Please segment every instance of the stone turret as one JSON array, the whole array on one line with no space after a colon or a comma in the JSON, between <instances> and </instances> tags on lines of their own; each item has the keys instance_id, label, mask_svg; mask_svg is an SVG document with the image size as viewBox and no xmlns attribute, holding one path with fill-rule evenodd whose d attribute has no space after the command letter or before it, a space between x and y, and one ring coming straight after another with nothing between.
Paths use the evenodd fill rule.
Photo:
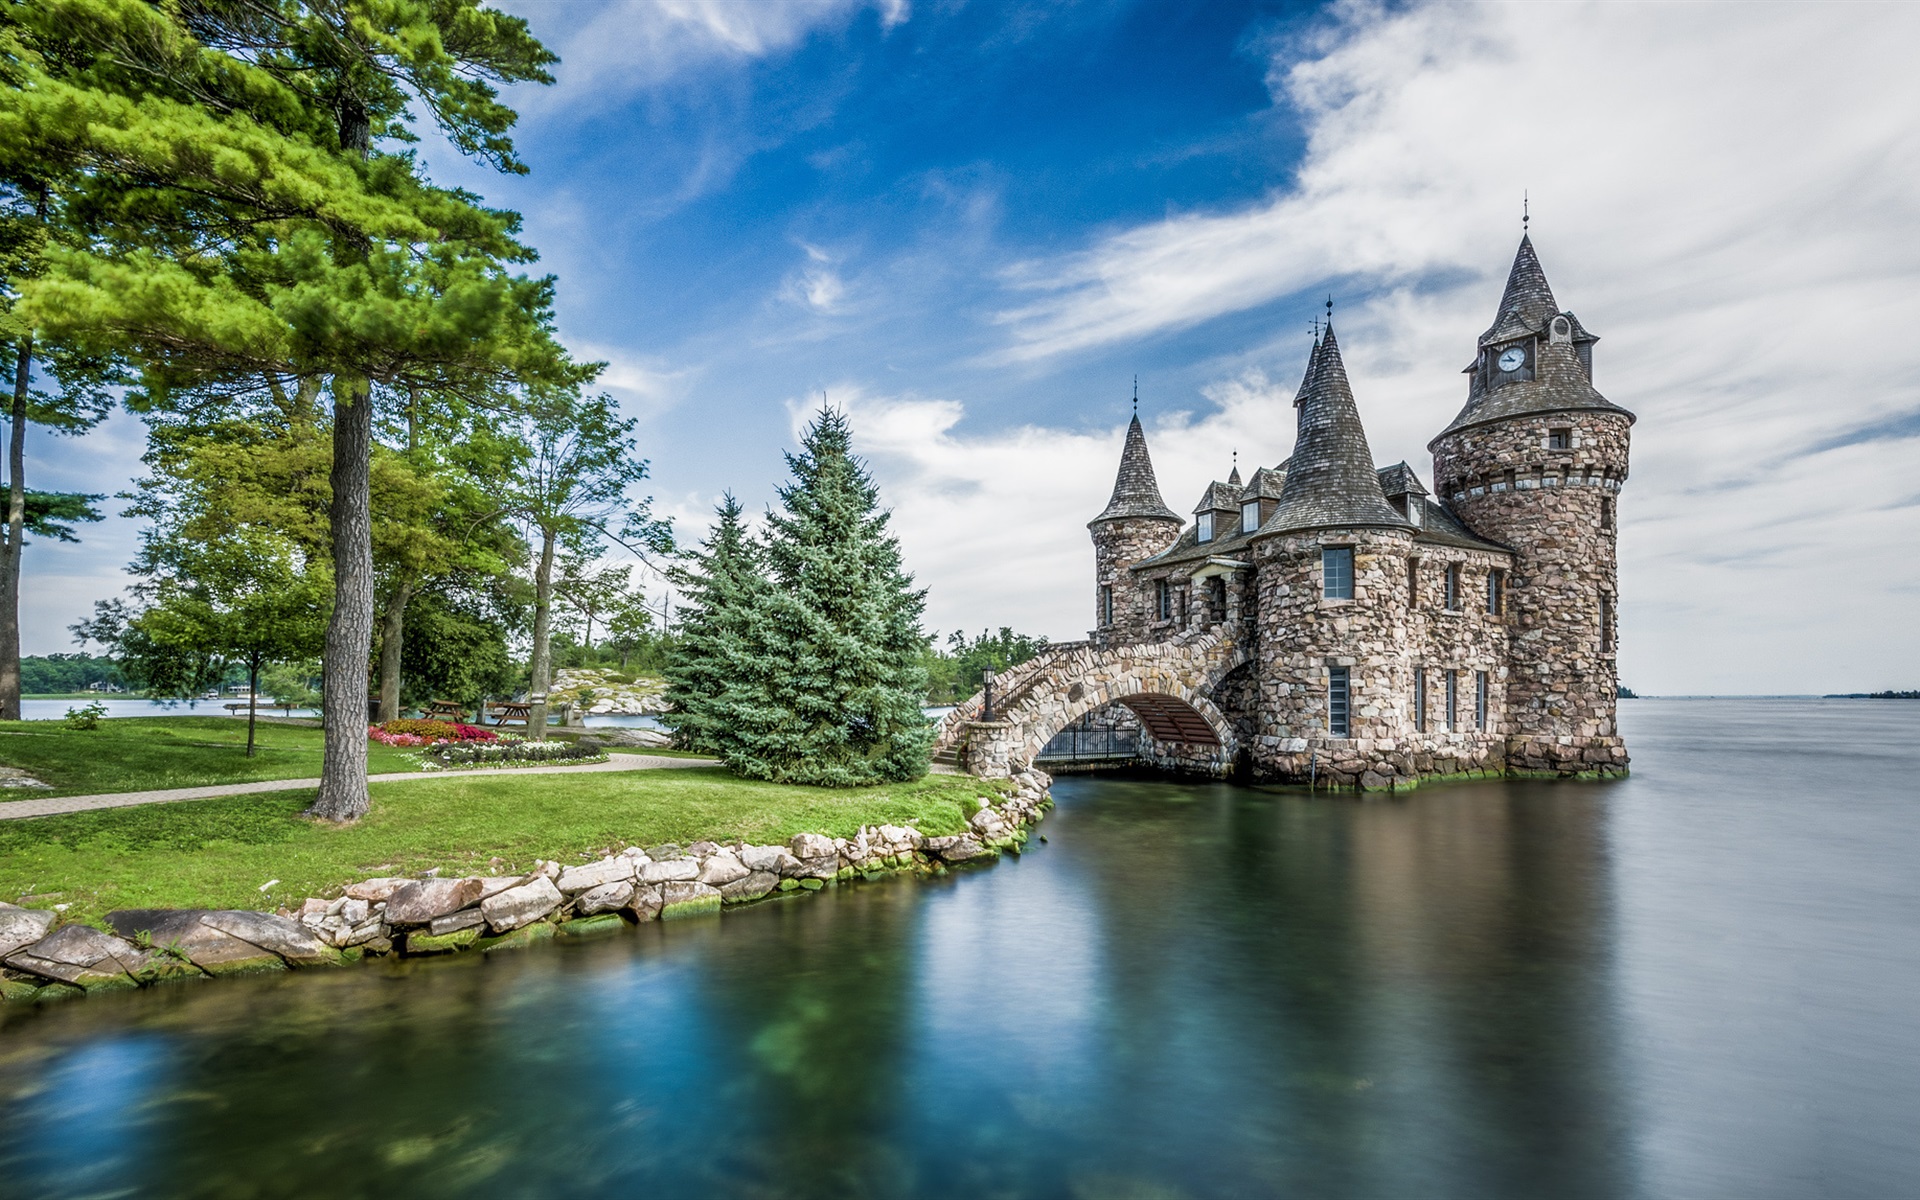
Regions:
<instances>
[{"instance_id":1,"label":"stone turret","mask_svg":"<svg viewBox=\"0 0 1920 1200\"><path fill-rule=\"evenodd\" d=\"M1617 497L1627 477L1631 413L1607 400L1593 387L1592 334L1556 302L1529 237L1522 238L1495 320L1478 341L1466 406L1431 444L1438 496L1478 535L1510 546L1515 556L1503 614L1512 636L1506 710L1509 770L1624 769L1627 758L1616 725Z\"/></svg>"},{"instance_id":2,"label":"stone turret","mask_svg":"<svg viewBox=\"0 0 1920 1200\"><path fill-rule=\"evenodd\" d=\"M1129 424L1113 493L1104 511L1089 523L1096 557L1096 616L1093 640L1106 643L1131 641L1146 637L1152 617L1145 588L1132 577L1127 568L1170 547L1180 535L1184 520L1165 505L1157 484L1142 425L1136 414Z\"/></svg>"},{"instance_id":3,"label":"stone turret","mask_svg":"<svg viewBox=\"0 0 1920 1200\"><path fill-rule=\"evenodd\" d=\"M1317 345L1297 398L1298 434L1275 508L1255 537L1260 705L1264 728L1252 751L1262 774L1304 779L1317 763L1346 762L1372 741L1404 736L1406 697L1411 687L1407 656L1393 652L1404 642L1406 609L1397 599L1414 539L1414 527L1387 501L1330 324Z\"/></svg>"}]
</instances>

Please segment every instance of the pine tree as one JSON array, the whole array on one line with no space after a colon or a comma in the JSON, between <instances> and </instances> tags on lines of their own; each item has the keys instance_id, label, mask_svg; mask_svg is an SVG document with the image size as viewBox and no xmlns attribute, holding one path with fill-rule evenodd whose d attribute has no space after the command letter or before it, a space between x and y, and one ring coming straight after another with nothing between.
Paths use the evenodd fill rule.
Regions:
<instances>
[{"instance_id":1,"label":"pine tree","mask_svg":"<svg viewBox=\"0 0 1920 1200\"><path fill-rule=\"evenodd\" d=\"M675 568L669 576L681 590L677 645L665 672L675 740L682 747L725 755L733 725L726 710L739 693L728 694L744 671L745 627L766 586L758 563L759 551L742 522L743 506L728 492L716 509L717 520L701 548L689 556L691 563Z\"/></svg>"},{"instance_id":2,"label":"pine tree","mask_svg":"<svg viewBox=\"0 0 1920 1200\"><path fill-rule=\"evenodd\" d=\"M824 408L803 436L802 452L786 456L794 481L780 492L782 511L770 513L765 559L769 583L742 622L746 653L720 709L733 724L725 749L726 763L739 774L785 782L841 787L919 778L928 768L932 731L921 710L926 690L919 622L926 593L913 589L871 477L851 452L851 428L843 414Z\"/></svg>"}]
</instances>

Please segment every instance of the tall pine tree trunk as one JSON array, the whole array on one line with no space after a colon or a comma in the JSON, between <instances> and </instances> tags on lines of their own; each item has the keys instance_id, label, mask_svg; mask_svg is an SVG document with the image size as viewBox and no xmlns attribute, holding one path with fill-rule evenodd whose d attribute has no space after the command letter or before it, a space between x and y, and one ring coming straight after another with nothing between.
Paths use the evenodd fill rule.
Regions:
<instances>
[{"instance_id":1,"label":"tall pine tree trunk","mask_svg":"<svg viewBox=\"0 0 1920 1200\"><path fill-rule=\"evenodd\" d=\"M18 720L21 716L19 605L25 507L24 465L24 441L27 429L27 409L31 377L32 338L22 338L16 349L17 361L10 422L8 507L5 545L0 550L0 720Z\"/></svg>"},{"instance_id":2,"label":"tall pine tree trunk","mask_svg":"<svg viewBox=\"0 0 1920 1200\"><path fill-rule=\"evenodd\" d=\"M372 402L368 380L336 377L331 482L330 530L335 572L335 605L326 631L323 655L323 716L324 744L321 788L309 815L332 821L351 821L363 816L371 807L367 780L368 670L374 608L370 513L370 462L372 435Z\"/></svg>"},{"instance_id":3,"label":"tall pine tree trunk","mask_svg":"<svg viewBox=\"0 0 1920 1200\"><path fill-rule=\"evenodd\" d=\"M382 616L379 669L380 675L379 702L379 719L383 722L398 719L400 715L402 672L401 668L404 630L404 613L415 588L409 580L396 583L386 602Z\"/></svg>"},{"instance_id":4,"label":"tall pine tree trunk","mask_svg":"<svg viewBox=\"0 0 1920 1200\"><path fill-rule=\"evenodd\" d=\"M550 646L552 595L552 575L556 550L556 540L553 531L543 530L542 549L536 573L536 601L530 669L529 699L533 706L529 721L530 732L538 738L545 735L548 708L547 695L551 679L551 653Z\"/></svg>"}]
</instances>

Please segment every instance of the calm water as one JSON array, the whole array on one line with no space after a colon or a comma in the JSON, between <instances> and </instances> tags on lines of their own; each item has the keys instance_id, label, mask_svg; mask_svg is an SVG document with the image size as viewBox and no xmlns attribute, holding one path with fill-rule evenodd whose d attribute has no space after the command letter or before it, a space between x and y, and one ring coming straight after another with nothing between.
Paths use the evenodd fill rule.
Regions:
<instances>
[{"instance_id":1,"label":"calm water","mask_svg":"<svg viewBox=\"0 0 1920 1200\"><path fill-rule=\"evenodd\" d=\"M496 957L157 990L0 1016L0 1193L10 1196L1009 1197L1889 1197L1920 1195L1920 704L1858 701L1641 701L1623 706L1637 774L1619 785L1466 785L1367 803L1202 785L1065 779L1045 844L1021 859L940 883L889 882L592 943Z\"/></svg>"}]
</instances>

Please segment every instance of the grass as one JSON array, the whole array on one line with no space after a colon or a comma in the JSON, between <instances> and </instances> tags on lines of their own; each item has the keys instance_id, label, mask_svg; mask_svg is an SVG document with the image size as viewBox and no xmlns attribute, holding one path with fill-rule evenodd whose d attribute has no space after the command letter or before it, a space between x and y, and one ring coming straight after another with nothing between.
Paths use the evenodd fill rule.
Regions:
<instances>
[{"instance_id":1,"label":"grass","mask_svg":"<svg viewBox=\"0 0 1920 1200\"><path fill-rule=\"evenodd\" d=\"M75 795L173 788L278 779L314 778L321 772L322 731L316 725L290 725L262 719L258 724L255 757L245 758L246 722L243 718L172 716L106 719L93 731L70 730L60 721L0 722L0 764L22 768L52 787L48 792L36 789L0 796L0 800L47 795ZM419 765L401 750L374 743L369 746L370 773L417 771Z\"/></svg>"},{"instance_id":2,"label":"grass","mask_svg":"<svg viewBox=\"0 0 1920 1200\"><path fill-rule=\"evenodd\" d=\"M982 780L932 775L912 783L839 791L741 780L718 768L676 769L570 776L437 778L373 786L373 813L353 826L328 827L298 816L313 794L301 791L165 804L0 822L0 896L40 907L67 903L66 920L94 921L117 908L168 907L269 908L336 893L346 884L372 875L404 875L436 867L446 873L495 874L529 868L536 857L572 863L632 844L742 839L760 843L783 842L799 831L849 837L861 824L914 822L929 836L960 831L973 800L993 786Z\"/></svg>"}]
</instances>

